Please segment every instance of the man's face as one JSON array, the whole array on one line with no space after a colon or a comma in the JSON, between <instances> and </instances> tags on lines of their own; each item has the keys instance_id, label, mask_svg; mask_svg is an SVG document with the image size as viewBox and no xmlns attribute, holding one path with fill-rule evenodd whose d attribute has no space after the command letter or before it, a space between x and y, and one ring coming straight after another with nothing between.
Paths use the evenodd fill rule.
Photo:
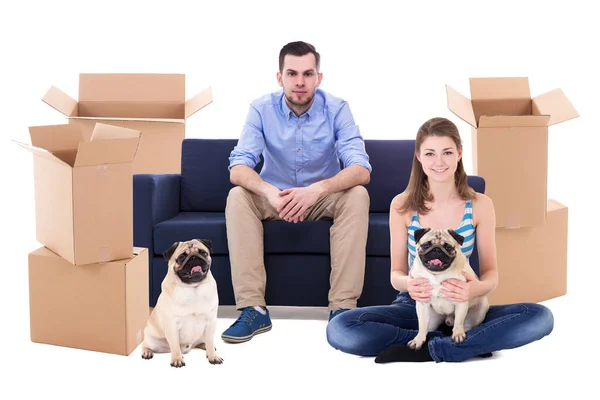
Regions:
<instances>
[{"instance_id":1,"label":"man's face","mask_svg":"<svg viewBox=\"0 0 600 400\"><path fill-rule=\"evenodd\" d=\"M277 73L277 79L279 84L283 89L288 105L294 111L306 111L312 103L317 88L320 84L323 75L317 71L316 60L314 54L310 53L303 56L286 55L284 59L283 71Z\"/></svg>"}]
</instances>

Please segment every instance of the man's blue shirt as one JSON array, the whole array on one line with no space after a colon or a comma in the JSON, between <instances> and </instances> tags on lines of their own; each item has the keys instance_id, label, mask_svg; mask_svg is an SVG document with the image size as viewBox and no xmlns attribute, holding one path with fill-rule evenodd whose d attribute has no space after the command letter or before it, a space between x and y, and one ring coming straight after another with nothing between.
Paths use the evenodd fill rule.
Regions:
<instances>
[{"instance_id":1,"label":"man's blue shirt","mask_svg":"<svg viewBox=\"0 0 600 400\"><path fill-rule=\"evenodd\" d=\"M360 131L355 122L347 102L317 88L313 104L304 114L298 117L287 107L282 90L264 96L252 102L239 141L229 156L229 169L235 165L242 164L254 169L260 160L260 154L264 155L264 164L260 174L263 180L282 190L294 187L304 187L335 175L341 170L339 159L345 167L356 164L372 170Z\"/></svg>"}]
</instances>

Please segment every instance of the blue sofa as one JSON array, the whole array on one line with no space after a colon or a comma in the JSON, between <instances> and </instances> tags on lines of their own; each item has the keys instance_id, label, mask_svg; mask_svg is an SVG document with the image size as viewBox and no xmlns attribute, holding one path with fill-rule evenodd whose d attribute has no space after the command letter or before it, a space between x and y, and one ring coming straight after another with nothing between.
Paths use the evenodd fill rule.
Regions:
<instances>
[{"instance_id":1,"label":"blue sofa","mask_svg":"<svg viewBox=\"0 0 600 400\"><path fill-rule=\"evenodd\" d=\"M230 152L237 143L236 139L205 139L187 138L182 143L181 174L141 174L133 176L134 220L134 246L147 248L149 252L150 306L155 305L161 290L161 284L168 266L161 254L175 242L195 238L210 239L213 245L212 272L217 282L221 305L235 305L230 269L224 212L228 193L233 186L229 181L228 160ZM306 221L296 224L279 221L264 221L264 249L267 274L266 305L295 306L328 306L329 275L330 273L329 238L330 220ZM408 185L415 144L415 140L366 140L365 145L373 169L370 183L365 186L370 196L370 215L364 288L358 306L389 304L398 293L390 284L390 255L389 210L391 199ZM468 184L478 192L484 193L485 180L478 176L469 176ZM476 273L479 268L478 257L476 247L470 261ZM260 163L255 170L260 171Z\"/></svg>"}]
</instances>

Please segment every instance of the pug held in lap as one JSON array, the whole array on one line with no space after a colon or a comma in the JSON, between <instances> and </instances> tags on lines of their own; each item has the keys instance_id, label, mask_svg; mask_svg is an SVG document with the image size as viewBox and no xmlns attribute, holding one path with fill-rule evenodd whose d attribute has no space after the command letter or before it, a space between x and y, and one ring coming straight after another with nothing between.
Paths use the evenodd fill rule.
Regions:
<instances>
[{"instance_id":1,"label":"pug held in lap","mask_svg":"<svg viewBox=\"0 0 600 400\"><path fill-rule=\"evenodd\" d=\"M186 366L182 356L194 348L205 349L208 360L211 364L220 364L224 361L216 352L214 345L214 337L217 323L218 295L216 282L211 273L211 241L194 239L189 241L174 243L163 255L168 262L168 270L161 286L162 291L144 330L144 340L142 344L142 358L151 359L154 353L171 353L171 367Z\"/></svg>"},{"instance_id":2,"label":"pug held in lap","mask_svg":"<svg viewBox=\"0 0 600 400\"><path fill-rule=\"evenodd\" d=\"M419 350L426 340L427 332L435 330L443 321L449 326L454 325L452 331L452 340L458 344L465 340L467 331L482 323L489 308L488 296L481 296L466 302L454 302L444 297L439 291L442 282L447 279L453 278L466 281L462 271L472 276L476 276L461 249L464 238L453 230L432 229L428 228L416 230L414 234L417 254L410 274L414 278L424 278L428 279L433 288L430 302L416 302L416 309L418 320L418 335L408 343L409 348Z\"/></svg>"}]
</instances>

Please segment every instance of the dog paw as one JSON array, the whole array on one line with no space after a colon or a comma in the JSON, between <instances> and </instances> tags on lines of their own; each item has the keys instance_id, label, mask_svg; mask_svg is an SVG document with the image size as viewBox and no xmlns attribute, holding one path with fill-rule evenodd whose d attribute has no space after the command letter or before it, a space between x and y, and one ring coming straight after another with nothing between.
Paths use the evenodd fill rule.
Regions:
<instances>
[{"instance_id":1,"label":"dog paw","mask_svg":"<svg viewBox=\"0 0 600 400\"><path fill-rule=\"evenodd\" d=\"M179 368L185 366L185 363L182 356L178 358L172 358L170 363L171 367Z\"/></svg>"},{"instance_id":2,"label":"dog paw","mask_svg":"<svg viewBox=\"0 0 600 400\"><path fill-rule=\"evenodd\" d=\"M216 365L217 364L222 364L224 360L219 356L215 354L214 356L210 357L207 356L207 358L210 364Z\"/></svg>"},{"instance_id":3,"label":"dog paw","mask_svg":"<svg viewBox=\"0 0 600 400\"><path fill-rule=\"evenodd\" d=\"M453 342L457 343L461 343L465 340L466 336L466 333L463 331L455 331L457 332L453 332L452 337Z\"/></svg>"},{"instance_id":4,"label":"dog paw","mask_svg":"<svg viewBox=\"0 0 600 400\"><path fill-rule=\"evenodd\" d=\"M408 347L415 350L419 350L422 346L425 341L424 339L416 338L408 342Z\"/></svg>"},{"instance_id":5,"label":"dog paw","mask_svg":"<svg viewBox=\"0 0 600 400\"><path fill-rule=\"evenodd\" d=\"M148 348L143 348L142 351L142 358L147 360L152 359L154 354L153 351Z\"/></svg>"}]
</instances>

